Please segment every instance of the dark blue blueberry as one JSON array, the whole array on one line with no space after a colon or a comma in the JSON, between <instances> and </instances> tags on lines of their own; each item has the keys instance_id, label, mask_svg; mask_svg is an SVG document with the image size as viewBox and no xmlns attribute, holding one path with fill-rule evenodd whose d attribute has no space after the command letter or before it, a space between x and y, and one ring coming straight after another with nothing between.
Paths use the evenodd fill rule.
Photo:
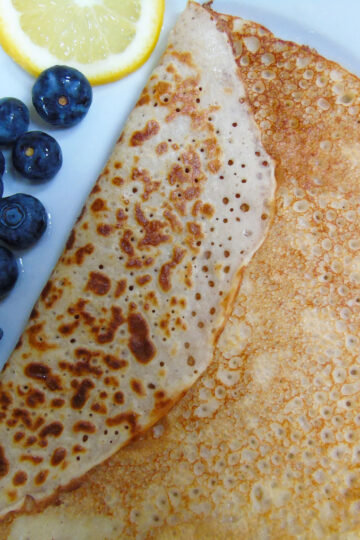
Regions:
<instances>
[{"instance_id":1,"label":"dark blue blueberry","mask_svg":"<svg viewBox=\"0 0 360 540\"><path fill-rule=\"evenodd\" d=\"M0 149L0 179L4 173L5 169L5 159L3 154Z\"/></svg>"},{"instance_id":2,"label":"dark blue blueberry","mask_svg":"<svg viewBox=\"0 0 360 540\"><path fill-rule=\"evenodd\" d=\"M17 139L12 152L12 158L14 166L23 176L32 180L48 180L55 176L61 167L62 163L62 154L60 146L52 136L40 131L29 131Z\"/></svg>"},{"instance_id":3,"label":"dark blue blueberry","mask_svg":"<svg viewBox=\"0 0 360 540\"><path fill-rule=\"evenodd\" d=\"M2 328L0 326L0 341L3 337L4 333Z\"/></svg>"},{"instance_id":4,"label":"dark blue blueberry","mask_svg":"<svg viewBox=\"0 0 360 540\"><path fill-rule=\"evenodd\" d=\"M47 213L42 203L36 198L30 195L20 193L0 199L0 239L10 246L17 249L24 249L29 247L35 243L43 234L47 226Z\"/></svg>"},{"instance_id":5,"label":"dark blue blueberry","mask_svg":"<svg viewBox=\"0 0 360 540\"><path fill-rule=\"evenodd\" d=\"M88 111L92 101L92 89L90 84L86 77L79 71L70 67L57 65L47 69L40 74L33 87L32 94L33 105L40 116L47 122L53 125L64 127L70 127L81 121Z\"/></svg>"},{"instance_id":6,"label":"dark blue blueberry","mask_svg":"<svg viewBox=\"0 0 360 540\"><path fill-rule=\"evenodd\" d=\"M27 131L29 124L29 110L23 102L15 98L7 97L0 99L0 144L12 144L21 135Z\"/></svg>"},{"instance_id":7,"label":"dark blue blueberry","mask_svg":"<svg viewBox=\"0 0 360 540\"><path fill-rule=\"evenodd\" d=\"M18 277L18 268L15 256L13 254L10 250L4 247L0 247L0 297L2 297L8 293L12 288L15 284Z\"/></svg>"},{"instance_id":8,"label":"dark blue blueberry","mask_svg":"<svg viewBox=\"0 0 360 540\"><path fill-rule=\"evenodd\" d=\"M0 198L2 197L4 189L2 178L0 178Z\"/></svg>"}]
</instances>

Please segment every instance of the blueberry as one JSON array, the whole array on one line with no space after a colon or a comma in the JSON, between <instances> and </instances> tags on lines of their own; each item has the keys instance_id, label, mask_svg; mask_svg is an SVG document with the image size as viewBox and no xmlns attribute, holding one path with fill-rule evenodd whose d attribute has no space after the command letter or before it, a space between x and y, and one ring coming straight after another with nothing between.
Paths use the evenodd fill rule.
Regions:
<instances>
[{"instance_id":1,"label":"blueberry","mask_svg":"<svg viewBox=\"0 0 360 540\"><path fill-rule=\"evenodd\" d=\"M4 173L5 169L5 159L3 154L0 149L0 179Z\"/></svg>"},{"instance_id":2,"label":"blueberry","mask_svg":"<svg viewBox=\"0 0 360 540\"><path fill-rule=\"evenodd\" d=\"M79 71L71 67L57 65L47 69L40 74L33 87L32 94L33 105L40 116L47 122L53 125L64 127L69 127L79 123L87 113L92 101L92 89L90 84L86 77Z\"/></svg>"},{"instance_id":3,"label":"blueberry","mask_svg":"<svg viewBox=\"0 0 360 540\"><path fill-rule=\"evenodd\" d=\"M43 234L47 225L47 216L46 211L42 203L36 198L30 195L20 193L0 199L0 239L11 247L18 249L24 249L29 247L35 243Z\"/></svg>"},{"instance_id":4,"label":"blueberry","mask_svg":"<svg viewBox=\"0 0 360 540\"><path fill-rule=\"evenodd\" d=\"M0 178L0 199L3 195L4 189L2 178Z\"/></svg>"},{"instance_id":5,"label":"blueberry","mask_svg":"<svg viewBox=\"0 0 360 540\"><path fill-rule=\"evenodd\" d=\"M17 263L15 257L12 252L8 249L4 247L0 247L0 297L4 296L11 290L15 283L18 277L18 268Z\"/></svg>"},{"instance_id":6,"label":"blueberry","mask_svg":"<svg viewBox=\"0 0 360 540\"><path fill-rule=\"evenodd\" d=\"M0 99L0 144L12 144L21 135L27 131L29 124L29 110L23 102L15 98L7 97Z\"/></svg>"},{"instance_id":7,"label":"blueberry","mask_svg":"<svg viewBox=\"0 0 360 540\"><path fill-rule=\"evenodd\" d=\"M12 158L14 166L23 176L32 180L47 180L53 178L62 166L62 154L60 146L54 138L46 133L39 131L29 131L17 139L12 152Z\"/></svg>"}]
</instances>

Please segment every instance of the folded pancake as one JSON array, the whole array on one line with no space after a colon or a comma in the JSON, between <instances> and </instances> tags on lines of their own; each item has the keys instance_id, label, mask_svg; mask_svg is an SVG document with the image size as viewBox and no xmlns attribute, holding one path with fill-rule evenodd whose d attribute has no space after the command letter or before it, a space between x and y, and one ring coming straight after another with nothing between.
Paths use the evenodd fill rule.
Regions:
<instances>
[{"instance_id":1,"label":"folded pancake","mask_svg":"<svg viewBox=\"0 0 360 540\"><path fill-rule=\"evenodd\" d=\"M239 284L239 268L249 260L264 238L275 184L272 161L262 148L258 130L249 113L244 90L228 37L205 8L190 4L173 31L163 59L152 75L137 104L67 243L66 249L34 309L28 326L1 376L0 391L0 515L19 507L27 494L38 500L49 495L109 456L132 438L156 422L188 389L210 363L215 343L226 319Z\"/></svg>"},{"instance_id":2,"label":"folded pancake","mask_svg":"<svg viewBox=\"0 0 360 540\"><path fill-rule=\"evenodd\" d=\"M230 18L233 38L252 109L267 149L278 161L276 213L267 238L244 272L235 308L219 341L215 361L182 400L152 430L88 474L80 489L60 496L55 504L36 515L33 510L1 530L10 540L19 538L22 530L33 540L41 529L57 540L63 540L70 529L76 531L76 538L237 539L358 539L360 527L360 368L359 364L360 296L360 243L359 239L360 173L359 114L360 79L308 48L280 40L256 24Z\"/></svg>"}]
</instances>

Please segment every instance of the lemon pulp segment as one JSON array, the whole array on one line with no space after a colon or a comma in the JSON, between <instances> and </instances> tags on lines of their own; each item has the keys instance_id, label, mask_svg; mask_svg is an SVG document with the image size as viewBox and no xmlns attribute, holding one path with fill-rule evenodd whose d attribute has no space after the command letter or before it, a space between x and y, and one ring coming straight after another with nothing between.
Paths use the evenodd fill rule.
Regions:
<instances>
[{"instance_id":1,"label":"lemon pulp segment","mask_svg":"<svg viewBox=\"0 0 360 540\"><path fill-rule=\"evenodd\" d=\"M150 55L157 41L162 24L165 0L31 0L0 0L0 42L6 52L17 62L28 71L36 75L51 65L62 63L76 68L83 72L93 84L108 82L119 78L133 71L142 65Z\"/></svg>"},{"instance_id":2,"label":"lemon pulp segment","mask_svg":"<svg viewBox=\"0 0 360 540\"><path fill-rule=\"evenodd\" d=\"M88 2L89 5L82 5L69 0L34 1L30 3L25 0L14 0L13 3L20 16L20 24L22 29L35 44L47 49L60 60L67 61L73 59L82 63L89 63L107 58L111 54L116 54L124 51L134 38L136 31L135 23L138 21L140 13L140 0L135 0L122 2L118 0L104 0L104 2ZM51 27L52 31L47 30Z\"/></svg>"}]
</instances>

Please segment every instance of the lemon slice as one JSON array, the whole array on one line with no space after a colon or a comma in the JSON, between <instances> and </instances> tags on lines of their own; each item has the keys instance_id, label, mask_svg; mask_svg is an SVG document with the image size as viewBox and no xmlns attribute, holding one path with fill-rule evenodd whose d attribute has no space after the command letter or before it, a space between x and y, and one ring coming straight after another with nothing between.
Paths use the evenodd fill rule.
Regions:
<instances>
[{"instance_id":1,"label":"lemon slice","mask_svg":"<svg viewBox=\"0 0 360 540\"><path fill-rule=\"evenodd\" d=\"M158 39L163 19L165 0L0 0L0 43L4 49L15 61L32 74L37 75L46 68L58 64L68 65L78 69L94 84L106 83L120 78L138 68L147 60L155 46Z\"/></svg>"}]
</instances>

